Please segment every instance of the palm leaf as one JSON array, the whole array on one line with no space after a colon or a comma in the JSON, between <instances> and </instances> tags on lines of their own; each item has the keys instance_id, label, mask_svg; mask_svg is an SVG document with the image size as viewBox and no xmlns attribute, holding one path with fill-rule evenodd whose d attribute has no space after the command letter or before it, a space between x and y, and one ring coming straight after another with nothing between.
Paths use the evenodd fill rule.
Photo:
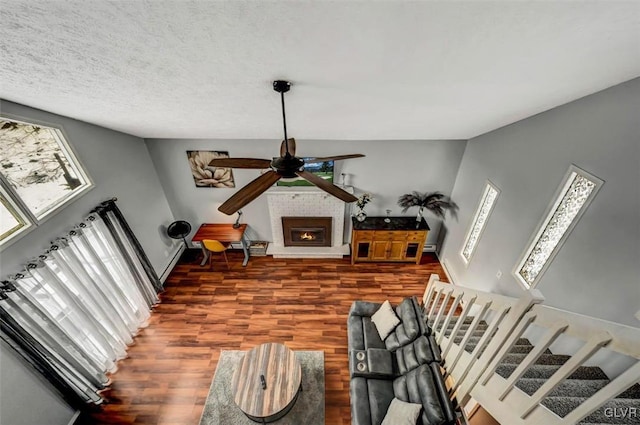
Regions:
<instances>
[{"instance_id":1,"label":"palm leaf","mask_svg":"<svg viewBox=\"0 0 640 425\"><path fill-rule=\"evenodd\" d=\"M423 207L434 213L437 216L444 218L446 211L451 211L452 216L456 216L457 205L443 194L439 192L423 193L415 191L410 194L406 194L401 196L398 201L398 205L403 208L402 213L406 212L410 207Z\"/></svg>"}]
</instances>

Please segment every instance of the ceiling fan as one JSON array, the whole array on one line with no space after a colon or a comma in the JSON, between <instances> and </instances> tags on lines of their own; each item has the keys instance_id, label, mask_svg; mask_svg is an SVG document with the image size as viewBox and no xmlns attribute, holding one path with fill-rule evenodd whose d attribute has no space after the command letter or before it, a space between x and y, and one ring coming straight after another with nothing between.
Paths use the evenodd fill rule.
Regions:
<instances>
[{"instance_id":1,"label":"ceiling fan","mask_svg":"<svg viewBox=\"0 0 640 425\"><path fill-rule=\"evenodd\" d=\"M228 215L232 215L260 195L281 178L294 178L299 176L332 195L346 202L356 202L356 197L323 178L304 170L305 159L296 156L296 140L287 136L284 94L290 90L291 82L276 79L273 83L274 90L280 93L282 109L284 132L284 139L280 145L280 157L275 157L271 160L250 158L222 158L212 160L208 165L220 168L269 169L237 192L220 206L218 210ZM306 159L307 163L332 161L352 158L365 157L361 154L352 154L335 156L310 158Z\"/></svg>"}]
</instances>

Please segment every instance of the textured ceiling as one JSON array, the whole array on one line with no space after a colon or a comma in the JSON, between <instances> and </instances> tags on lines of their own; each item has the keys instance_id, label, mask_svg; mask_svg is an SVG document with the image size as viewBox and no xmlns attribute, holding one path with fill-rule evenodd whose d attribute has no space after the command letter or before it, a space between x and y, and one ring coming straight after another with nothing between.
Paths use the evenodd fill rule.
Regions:
<instances>
[{"instance_id":1,"label":"textured ceiling","mask_svg":"<svg viewBox=\"0 0 640 425\"><path fill-rule=\"evenodd\" d=\"M602 1L581 2L479 1L333 1L114 1L0 0L1 21L0 34L0 97L142 137L155 138L282 138L279 96L270 86L273 79L289 79L294 85L286 98L289 135L301 139L467 139L640 75L640 2Z\"/></svg>"}]
</instances>

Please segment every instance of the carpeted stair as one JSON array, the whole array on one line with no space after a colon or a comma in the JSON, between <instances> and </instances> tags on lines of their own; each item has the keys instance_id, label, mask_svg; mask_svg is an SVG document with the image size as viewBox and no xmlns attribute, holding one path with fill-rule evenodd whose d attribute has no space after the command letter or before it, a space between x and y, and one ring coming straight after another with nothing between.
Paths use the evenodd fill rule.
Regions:
<instances>
[{"instance_id":1,"label":"carpeted stair","mask_svg":"<svg viewBox=\"0 0 640 425\"><path fill-rule=\"evenodd\" d=\"M556 388L542 401L542 405L561 417L565 416L609 383L609 379L600 367L582 366L575 371ZM581 421L578 425L631 424L640 424L640 384L635 384ZM553 354L547 349L515 384L517 388L529 395L533 395L570 357L566 355ZM507 379L533 348L532 344L525 338L519 338L495 372ZM480 321L476 329L464 347L465 351L472 352L488 327L486 321ZM467 317L461 326L458 334L454 339L454 343L459 344L465 336L474 318ZM453 317L445 331L445 336L450 336L457 323L457 318Z\"/></svg>"},{"instance_id":2,"label":"carpeted stair","mask_svg":"<svg viewBox=\"0 0 640 425\"><path fill-rule=\"evenodd\" d=\"M470 354L475 348L489 326L485 321L481 320L470 338L464 348ZM459 344L466 335L469 328L474 318L472 317L467 317L461 326L457 335L454 339L454 343ZM457 321L456 317L453 317L446 330L445 336L449 336L456 325ZM478 354L481 355L483 350Z\"/></svg>"},{"instance_id":3,"label":"carpeted stair","mask_svg":"<svg viewBox=\"0 0 640 425\"><path fill-rule=\"evenodd\" d=\"M610 382L605 373L599 367L583 366L577 369L540 403L560 417L565 416ZM584 425L611 424L640 424L640 385L636 384L610 401L579 423ZM534 363L516 383L517 388L530 395L534 394L569 358L569 356L553 354L547 349L544 354ZM509 377L530 351L534 348L527 339L520 338L495 371L505 379Z\"/></svg>"}]
</instances>

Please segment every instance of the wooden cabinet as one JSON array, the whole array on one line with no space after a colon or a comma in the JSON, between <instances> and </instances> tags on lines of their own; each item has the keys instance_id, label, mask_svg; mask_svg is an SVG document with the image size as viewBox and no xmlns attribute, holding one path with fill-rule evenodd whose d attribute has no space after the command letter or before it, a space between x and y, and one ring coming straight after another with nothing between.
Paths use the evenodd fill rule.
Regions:
<instances>
[{"instance_id":1,"label":"wooden cabinet","mask_svg":"<svg viewBox=\"0 0 640 425\"><path fill-rule=\"evenodd\" d=\"M419 222L412 217L390 217L390 223L385 222L385 217L369 217L362 222L352 219L353 227L351 249L351 262L381 262L385 261L392 262L411 262L420 263L423 248L429 229L427 223L423 219Z\"/></svg>"}]
</instances>

